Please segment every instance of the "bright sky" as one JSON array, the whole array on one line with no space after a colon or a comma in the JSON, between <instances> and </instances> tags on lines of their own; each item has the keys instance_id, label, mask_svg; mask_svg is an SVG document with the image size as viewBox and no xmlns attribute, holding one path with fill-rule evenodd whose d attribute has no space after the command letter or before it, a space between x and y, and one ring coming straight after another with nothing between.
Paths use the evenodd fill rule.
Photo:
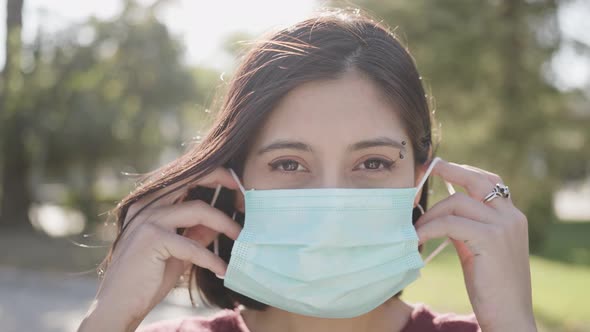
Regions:
<instances>
[{"instance_id":1,"label":"bright sky","mask_svg":"<svg viewBox=\"0 0 590 332\"><path fill-rule=\"evenodd\" d=\"M232 59L222 51L222 43L232 32L243 31L254 35L258 35L273 27L285 25L295 22L312 13L314 9L320 6L320 0L294 0L290 1L264 0L171 0L167 10L161 13L161 17L171 30L175 34L184 40L187 50L186 59L188 63L205 65L215 67L221 70L226 69L231 65ZM25 23L24 40L32 40L42 16L44 30L53 31L65 26L70 22L82 21L90 15L105 18L117 13L121 7L121 0L25 0L24 19ZM577 54L574 47L564 47L551 64L557 73L555 80L559 87L565 90L590 84L590 60ZM590 3L586 0L573 0L562 5L558 16L559 24L565 36L565 40L582 40L590 45L590 22L587 18L590 12ZM0 3L0 18L3 23L5 15L5 0ZM0 44L0 63L4 62L2 49L4 45L3 40ZM4 24L0 24L0 36L4 39ZM143 3L150 3L154 0L139 0Z\"/></svg>"},{"instance_id":2,"label":"bright sky","mask_svg":"<svg viewBox=\"0 0 590 332\"><path fill-rule=\"evenodd\" d=\"M271 28L296 22L313 12L320 5L318 0L279 1L273 0L171 0L160 16L173 33L183 39L187 48L187 61L192 64L204 64L222 69L231 64L231 58L222 52L222 41L233 32L240 31L258 35ZM65 26L70 22L82 21L92 15L102 18L108 18L121 10L121 0L25 0L24 20L25 26L23 36L24 40L32 40L42 17L44 30L53 31ZM5 1L2 1L0 7L0 18L4 23L5 11ZM0 36L5 39L5 28L3 22L0 26ZM139 0L140 3L152 3L152 0ZM0 53L0 63L4 63L3 52ZM0 45L3 49L4 42Z\"/></svg>"}]
</instances>

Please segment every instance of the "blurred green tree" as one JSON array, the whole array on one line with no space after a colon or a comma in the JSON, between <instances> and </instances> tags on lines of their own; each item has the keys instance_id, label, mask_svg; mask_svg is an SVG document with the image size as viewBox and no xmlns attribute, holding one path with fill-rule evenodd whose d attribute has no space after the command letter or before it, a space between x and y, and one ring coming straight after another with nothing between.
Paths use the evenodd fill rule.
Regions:
<instances>
[{"instance_id":1,"label":"blurred green tree","mask_svg":"<svg viewBox=\"0 0 590 332\"><path fill-rule=\"evenodd\" d=\"M536 249L541 246L546 225L554 220L552 194L563 180L587 178L590 161L590 118L588 112L576 112L565 97L548 79L549 61L560 46L560 32L557 20L558 3L552 0L534 1L515 0L489 1L450 0L436 1L417 0L410 1L357 0L354 4L374 14L395 29L396 35L407 45L415 59L427 88L435 97L430 100L441 125L440 135L443 139L438 152L442 157L456 162L474 165L500 174L513 191L513 200L529 217L531 248ZM351 6L350 2L333 1L335 7Z\"/></svg>"},{"instance_id":2,"label":"blurred green tree","mask_svg":"<svg viewBox=\"0 0 590 332\"><path fill-rule=\"evenodd\" d=\"M90 19L82 24L73 25L55 35L49 35L40 30L34 43L23 48L23 63L17 71L22 77L22 83L14 92L18 97L12 112L21 119L20 127L8 122L2 135L5 145L1 159L6 163L13 162L15 148L26 157L27 163L15 167L3 169L3 205L1 225L12 227L27 223L26 215L30 201L7 193L36 189L28 187L33 169L35 175L31 187L42 182L62 182L68 185L69 203L81 209L90 221L98 219L96 182L103 169L147 171L160 163L161 153L170 146L178 148L193 128L187 126L185 119L195 120L194 109L199 102L194 72L182 61L183 47L156 17L157 2L149 6L143 6L133 1L127 1L121 14L107 20ZM112 204L123 192L112 197ZM7 81L13 82L16 77L12 76Z\"/></svg>"}]
</instances>

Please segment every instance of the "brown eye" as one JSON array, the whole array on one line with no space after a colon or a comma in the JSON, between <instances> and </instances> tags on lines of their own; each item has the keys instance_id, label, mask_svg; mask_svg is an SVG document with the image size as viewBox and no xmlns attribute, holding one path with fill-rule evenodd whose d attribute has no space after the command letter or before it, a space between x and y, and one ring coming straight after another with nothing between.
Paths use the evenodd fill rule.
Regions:
<instances>
[{"instance_id":1,"label":"brown eye","mask_svg":"<svg viewBox=\"0 0 590 332\"><path fill-rule=\"evenodd\" d=\"M375 170L385 169L388 170L393 166L394 162L378 158L372 158L367 160L362 163L360 169Z\"/></svg>"},{"instance_id":2,"label":"brown eye","mask_svg":"<svg viewBox=\"0 0 590 332\"><path fill-rule=\"evenodd\" d=\"M288 159L286 160L281 160L270 163L269 166L271 166L271 170L277 170L286 172L305 171L306 169L298 162L294 160Z\"/></svg>"}]
</instances>

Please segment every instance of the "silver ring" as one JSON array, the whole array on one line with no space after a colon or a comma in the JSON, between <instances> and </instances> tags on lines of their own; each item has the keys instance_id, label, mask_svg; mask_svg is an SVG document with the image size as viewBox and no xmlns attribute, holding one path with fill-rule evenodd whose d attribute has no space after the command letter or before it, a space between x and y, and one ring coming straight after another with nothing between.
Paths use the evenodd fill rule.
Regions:
<instances>
[{"instance_id":1,"label":"silver ring","mask_svg":"<svg viewBox=\"0 0 590 332\"><path fill-rule=\"evenodd\" d=\"M486 195L482 201L484 203L486 203L492 200L497 197L508 198L510 197L510 192L508 186L502 185L504 184L497 183L491 192L487 195Z\"/></svg>"}]
</instances>

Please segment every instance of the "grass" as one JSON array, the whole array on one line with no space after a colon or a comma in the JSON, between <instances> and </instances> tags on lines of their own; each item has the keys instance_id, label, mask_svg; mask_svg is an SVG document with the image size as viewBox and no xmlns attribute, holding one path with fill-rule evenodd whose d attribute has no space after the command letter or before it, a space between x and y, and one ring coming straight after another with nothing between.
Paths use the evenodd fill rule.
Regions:
<instances>
[{"instance_id":1,"label":"grass","mask_svg":"<svg viewBox=\"0 0 590 332\"><path fill-rule=\"evenodd\" d=\"M574 264L590 266L590 222L565 222L550 225L548 232L549 235L539 255L552 260Z\"/></svg>"},{"instance_id":2,"label":"grass","mask_svg":"<svg viewBox=\"0 0 590 332\"><path fill-rule=\"evenodd\" d=\"M589 331L590 321L590 254L590 223L568 224L552 225L545 249L539 254L531 257L531 268L534 310L541 331L553 331L568 332ZM409 302L423 302L440 312L472 313L472 311L465 288L460 264L452 246L449 246L427 266L423 269L421 278L405 290L403 298Z\"/></svg>"}]
</instances>

